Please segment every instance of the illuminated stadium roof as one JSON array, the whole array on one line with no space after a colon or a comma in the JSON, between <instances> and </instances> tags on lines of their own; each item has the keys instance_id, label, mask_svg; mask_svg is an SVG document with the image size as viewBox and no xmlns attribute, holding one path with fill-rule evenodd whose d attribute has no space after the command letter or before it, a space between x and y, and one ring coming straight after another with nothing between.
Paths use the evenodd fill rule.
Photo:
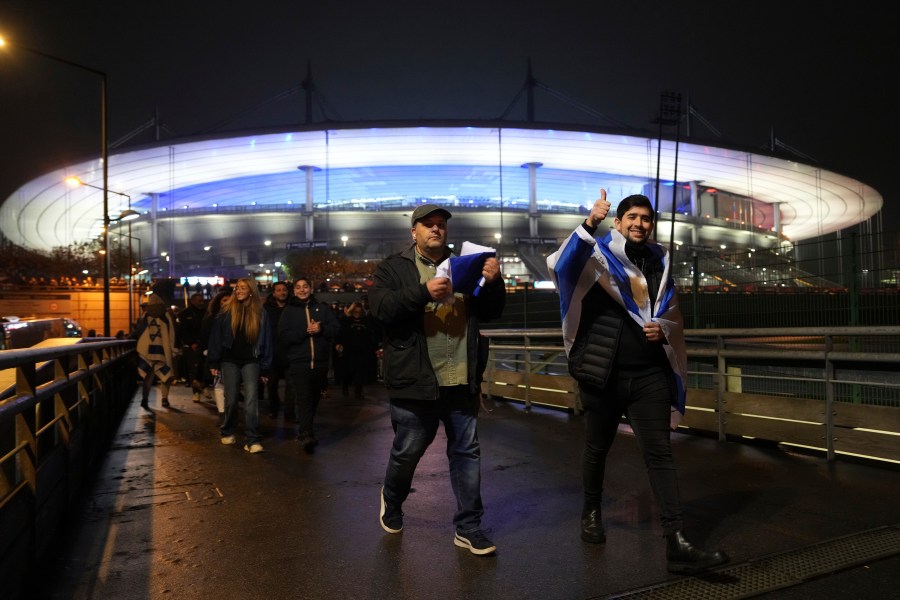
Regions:
<instances>
[{"instance_id":1,"label":"illuminated stadium roof","mask_svg":"<svg viewBox=\"0 0 900 600\"><path fill-rule=\"evenodd\" d=\"M647 193L657 176L657 139L651 135L548 128L506 123L469 125L363 127L347 125L175 141L109 155L109 205L112 219L129 206L144 215L132 224L148 255L154 197L157 223L158 244L163 248L183 246L192 252L207 243L221 248L253 245L239 238L271 236L276 246L319 239L333 243L339 236L400 238L412 205L426 200L444 204L454 212L453 224L492 232L502 227L504 239L533 235L556 237L564 235L578 222L571 217L591 205L601 186L607 189L613 202L632 193ZM683 188L692 182L707 192L748 199L762 217L749 217L743 232L735 217L710 216L702 206L681 210L675 236L690 239L692 229L700 240L716 240L723 228L743 233L770 233L778 224L785 238L797 241L849 227L873 216L882 207L882 195L861 181L813 165L745 150L683 141L678 146L677 179ZM24 184L0 206L0 228L11 242L43 250L97 237L102 217L102 191L88 187L71 188L64 180L74 175L91 186L103 187L100 160L65 166ZM675 142L663 140L659 164L660 179L670 183L675 174ZM660 212L670 212L672 192L660 194Z\"/></svg>"}]
</instances>

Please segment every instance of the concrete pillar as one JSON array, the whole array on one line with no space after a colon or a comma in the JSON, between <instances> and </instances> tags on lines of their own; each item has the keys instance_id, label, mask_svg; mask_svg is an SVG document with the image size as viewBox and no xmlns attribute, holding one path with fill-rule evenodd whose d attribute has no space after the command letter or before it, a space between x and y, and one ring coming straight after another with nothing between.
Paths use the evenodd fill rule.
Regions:
<instances>
[{"instance_id":1,"label":"concrete pillar","mask_svg":"<svg viewBox=\"0 0 900 600\"><path fill-rule=\"evenodd\" d=\"M151 256L158 260L159 255L158 240L158 212L159 194L153 191L150 195L151 201L150 220Z\"/></svg>"},{"instance_id":2,"label":"concrete pillar","mask_svg":"<svg viewBox=\"0 0 900 600\"><path fill-rule=\"evenodd\" d=\"M774 227L775 232L777 239L781 240L780 239L782 235L782 228L780 206L781 202L776 202L772 204L773 209Z\"/></svg>"},{"instance_id":3,"label":"concrete pillar","mask_svg":"<svg viewBox=\"0 0 900 600\"><path fill-rule=\"evenodd\" d=\"M529 183L529 235L532 237L539 237L539 223L540 213L537 206L536 179L536 169L544 165L539 162L530 162L520 166L528 169Z\"/></svg>"},{"instance_id":4,"label":"concrete pillar","mask_svg":"<svg viewBox=\"0 0 900 600\"><path fill-rule=\"evenodd\" d=\"M702 226L700 215L700 202L698 189L699 187L697 181L690 181L690 211L692 227L691 228L691 244L696 247L699 243L699 230Z\"/></svg>"},{"instance_id":5,"label":"concrete pillar","mask_svg":"<svg viewBox=\"0 0 900 600\"><path fill-rule=\"evenodd\" d=\"M312 242L315 240L314 215L313 173L322 169L317 167L308 165L302 165L297 168L304 172L306 176L305 205L302 213L305 218L305 241Z\"/></svg>"}]
</instances>

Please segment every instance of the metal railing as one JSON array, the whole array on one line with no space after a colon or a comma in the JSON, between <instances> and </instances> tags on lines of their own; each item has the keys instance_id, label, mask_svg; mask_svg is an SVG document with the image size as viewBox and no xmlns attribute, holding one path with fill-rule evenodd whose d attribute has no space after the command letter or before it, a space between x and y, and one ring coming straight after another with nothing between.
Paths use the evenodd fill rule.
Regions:
<instances>
[{"instance_id":1,"label":"metal railing","mask_svg":"<svg viewBox=\"0 0 900 600\"><path fill-rule=\"evenodd\" d=\"M24 587L52 546L56 532L64 523L69 513L71 501L80 493L107 450L109 443L136 388L135 342L98 338L97 341L76 343L68 346L4 351L0 352L0 510L0 577L4 597L20 597Z\"/></svg>"},{"instance_id":2,"label":"metal railing","mask_svg":"<svg viewBox=\"0 0 900 600\"><path fill-rule=\"evenodd\" d=\"M839 454L860 456L879 460L900 461L900 326L880 327L782 328L685 330L688 347L688 410L682 426L716 434L720 440L750 438L820 450L832 461ZM568 374L560 331L556 329L508 330L483 330L490 340L490 356L485 376L485 391L490 395L523 402L528 407L537 404L581 412L578 386Z\"/></svg>"}]
</instances>

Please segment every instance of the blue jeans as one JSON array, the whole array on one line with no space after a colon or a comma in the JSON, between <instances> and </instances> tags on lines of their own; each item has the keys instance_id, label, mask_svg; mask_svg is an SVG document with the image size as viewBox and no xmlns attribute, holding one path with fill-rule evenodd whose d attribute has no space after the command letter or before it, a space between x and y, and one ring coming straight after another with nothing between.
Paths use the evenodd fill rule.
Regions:
<instances>
[{"instance_id":1,"label":"blue jeans","mask_svg":"<svg viewBox=\"0 0 900 600\"><path fill-rule=\"evenodd\" d=\"M258 410L258 381L260 373L259 364L255 362L240 365L228 362L222 362L220 368L224 386L225 404L225 414L224 421L220 429L221 437L233 435L237 416L237 407L242 382L243 388L245 424L245 444L251 444L260 442L261 438L258 432L259 415Z\"/></svg>"},{"instance_id":2,"label":"blue jeans","mask_svg":"<svg viewBox=\"0 0 900 600\"><path fill-rule=\"evenodd\" d=\"M483 507L480 491L480 448L477 432L477 419L479 400L468 392L468 386L441 387L438 401L419 401L392 399L390 406L392 426L395 435L385 476L384 493L385 500L399 508L409 495L415 470L419 461L435 437L439 424L443 422L446 436L451 485L457 501L457 509L453 521L457 532L469 533L480 529Z\"/></svg>"},{"instance_id":3,"label":"blue jeans","mask_svg":"<svg viewBox=\"0 0 900 600\"><path fill-rule=\"evenodd\" d=\"M600 508L603 488L607 456L614 442L621 416L626 414L645 462L653 494L658 506L662 528L666 535L682 529L682 511L670 438L671 385L665 373L659 372L633 378L612 373L603 391L587 386L580 386L585 413L586 436L583 458L583 479L586 510Z\"/></svg>"}]
</instances>

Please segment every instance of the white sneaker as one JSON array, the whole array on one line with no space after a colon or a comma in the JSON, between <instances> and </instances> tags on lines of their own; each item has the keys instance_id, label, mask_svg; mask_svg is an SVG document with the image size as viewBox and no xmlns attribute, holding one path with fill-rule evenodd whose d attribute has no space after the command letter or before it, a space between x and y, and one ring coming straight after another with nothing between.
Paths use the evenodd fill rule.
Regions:
<instances>
[{"instance_id":1,"label":"white sneaker","mask_svg":"<svg viewBox=\"0 0 900 600\"><path fill-rule=\"evenodd\" d=\"M224 445L232 445L235 443L236 439L234 435L229 435L227 436L223 436L220 438L220 442Z\"/></svg>"},{"instance_id":2,"label":"white sneaker","mask_svg":"<svg viewBox=\"0 0 900 600\"><path fill-rule=\"evenodd\" d=\"M255 443L244 446L244 450L252 454L257 453L264 452L264 448L259 442L255 442Z\"/></svg>"}]
</instances>

